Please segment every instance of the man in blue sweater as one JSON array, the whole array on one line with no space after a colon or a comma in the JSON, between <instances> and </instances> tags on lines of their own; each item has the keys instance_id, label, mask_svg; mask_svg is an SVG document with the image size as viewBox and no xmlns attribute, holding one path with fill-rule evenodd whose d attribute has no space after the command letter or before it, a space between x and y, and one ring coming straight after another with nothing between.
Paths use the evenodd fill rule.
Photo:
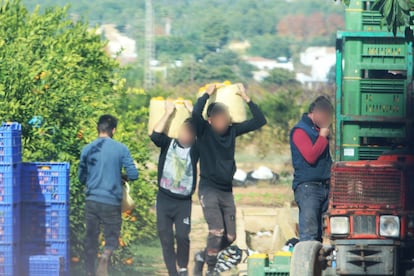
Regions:
<instances>
[{"instance_id":1,"label":"man in blue sweater","mask_svg":"<svg viewBox=\"0 0 414 276\"><path fill-rule=\"evenodd\" d=\"M117 122L116 118L110 115L104 115L99 118L97 127L99 135L97 139L83 148L81 155L78 174L80 182L86 184L86 202L85 206L86 226L85 249L85 256L86 272L88 276L104 276L108 275L108 262L113 252L117 247L122 223L121 214L121 206L123 194L121 172L124 167L128 180L136 180L138 177L138 173L128 148L124 145L112 139L117 126ZM103 227L105 242L105 247L97 270L95 274L95 264L99 243L98 239L100 231L101 223Z\"/></svg>"}]
</instances>

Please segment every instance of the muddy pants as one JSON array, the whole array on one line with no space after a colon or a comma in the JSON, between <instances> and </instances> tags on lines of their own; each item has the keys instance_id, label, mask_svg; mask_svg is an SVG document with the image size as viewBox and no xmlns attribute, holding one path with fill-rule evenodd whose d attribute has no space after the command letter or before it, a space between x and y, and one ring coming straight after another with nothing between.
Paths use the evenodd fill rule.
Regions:
<instances>
[{"instance_id":1,"label":"muddy pants","mask_svg":"<svg viewBox=\"0 0 414 276\"><path fill-rule=\"evenodd\" d=\"M169 276L178 276L177 264L179 268L187 268L189 260L190 241L189 236L191 228L191 209L192 203L191 199L175 199L159 192L157 196L157 228L163 252L164 261L168 270ZM174 225L175 227L175 237L174 234ZM175 242L176 244L176 251L175 248Z\"/></svg>"},{"instance_id":2,"label":"muddy pants","mask_svg":"<svg viewBox=\"0 0 414 276\"><path fill-rule=\"evenodd\" d=\"M213 270L217 262L217 256L220 251L226 248L234 242L236 238L236 222L235 217L236 213L236 209L232 192L227 192L212 188L203 187L203 189L199 191L199 198L201 206L202 206L205 219L208 225L209 232L207 241L206 254L206 261L209 271Z\"/></svg>"}]
</instances>

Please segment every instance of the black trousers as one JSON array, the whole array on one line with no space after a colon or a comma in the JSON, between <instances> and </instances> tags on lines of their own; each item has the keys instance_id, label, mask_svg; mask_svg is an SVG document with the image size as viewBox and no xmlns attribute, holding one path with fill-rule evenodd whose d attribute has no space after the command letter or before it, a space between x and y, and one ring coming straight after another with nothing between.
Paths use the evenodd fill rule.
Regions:
<instances>
[{"instance_id":1,"label":"black trousers","mask_svg":"<svg viewBox=\"0 0 414 276\"><path fill-rule=\"evenodd\" d=\"M219 252L232 244L236 238L236 208L233 193L219 190L212 188L205 188L199 191L199 198L201 206L202 206L205 219L208 225L209 232L207 241L206 252L206 261L209 270L213 270L217 262L217 256Z\"/></svg>"},{"instance_id":2,"label":"black trousers","mask_svg":"<svg viewBox=\"0 0 414 276\"><path fill-rule=\"evenodd\" d=\"M187 268L189 260L190 242L189 236L191 228L191 211L192 203L191 199L187 199L181 200L172 198L159 192L157 196L156 213L157 211L157 228L163 252L164 261L170 276L178 276L177 264L179 268ZM174 226L175 228L175 234L174 231Z\"/></svg>"},{"instance_id":3,"label":"black trousers","mask_svg":"<svg viewBox=\"0 0 414 276\"><path fill-rule=\"evenodd\" d=\"M95 264L99 246L99 242L100 226L103 225L103 230L105 242L105 250L110 250L112 253L118 246L119 237L122 223L121 212L121 206L117 206L105 204L93 201L86 201L85 207L86 225L86 233L84 245L85 253L85 257L86 271L88 275L95 275Z\"/></svg>"}]
</instances>

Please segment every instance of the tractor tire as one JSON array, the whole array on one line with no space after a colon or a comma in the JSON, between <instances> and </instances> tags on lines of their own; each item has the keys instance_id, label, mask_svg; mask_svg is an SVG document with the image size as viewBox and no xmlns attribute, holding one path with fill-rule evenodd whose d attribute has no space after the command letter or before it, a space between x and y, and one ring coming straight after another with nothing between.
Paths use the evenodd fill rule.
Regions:
<instances>
[{"instance_id":1,"label":"tractor tire","mask_svg":"<svg viewBox=\"0 0 414 276\"><path fill-rule=\"evenodd\" d=\"M322 265L319 259L320 253L322 246L321 242L315 241L304 241L299 243L295 245L291 261L290 272L290 276L322 276Z\"/></svg>"},{"instance_id":2,"label":"tractor tire","mask_svg":"<svg viewBox=\"0 0 414 276\"><path fill-rule=\"evenodd\" d=\"M410 269L405 271L405 276L414 276L414 268Z\"/></svg>"}]
</instances>

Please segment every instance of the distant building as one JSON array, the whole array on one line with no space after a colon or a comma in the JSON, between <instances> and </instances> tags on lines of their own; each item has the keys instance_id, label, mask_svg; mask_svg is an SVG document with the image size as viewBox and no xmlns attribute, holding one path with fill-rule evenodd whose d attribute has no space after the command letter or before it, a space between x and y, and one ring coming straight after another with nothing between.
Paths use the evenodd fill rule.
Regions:
<instances>
[{"instance_id":1,"label":"distant building","mask_svg":"<svg viewBox=\"0 0 414 276\"><path fill-rule=\"evenodd\" d=\"M246 52L251 46L250 42L246 40L247 41L234 41L229 43L228 48L233 51L235 52L242 53Z\"/></svg>"},{"instance_id":2,"label":"distant building","mask_svg":"<svg viewBox=\"0 0 414 276\"><path fill-rule=\"evenodd\" d=\"M256 68L259 69L252 72L253 73L253 77L256 81L260 82L269 75L269 71L270 71L277 68L283 69L291 71L294 71L294 66L291 60L288 59L284 57L278 58L278 60L268 59L261 57L247 57L243 59L246 63L250 64Z\"/></svg>"},{"instance_id":3,"label":"distant building","mask_svg":"<svg viewBox=\"0 0 414 276\"><path fill-rule=\"evenodd\" d=\"M303 84L311 87L316 84L325 83L328 81L327 76L330 69L336 62L336 53L334 47L310 47L300 54L300 63L310 68L309 72L303 72L297 73L297 80Z\"/></svg>"},{"instance_id":4,"label":"distant building","mask_svg":"<svg viewBox=\"0 0 414 276\"><path fill-rule=\"evenodd\" d=\"M136 61L137 57L136 41L134 39L130 38L123 34L112 24L106 24L101 26L101 27L97 29L97 34L101 35L109 41L106 47L106 50L111 57L117 58L122 65L134 62Z\"/></svg>"},{"instance_id":5,"label":"distant building","mask_svg":"<svg viewBox=\"0 0 414 276\"><path fill-rule=\"evenodd\" d=\"M267 59L262 57L248 57L243 60L260 70L270 71L276 68L280 68L285 69L290 71L294 71L294 67L292 62L286 59L286 60L282 58L281 61L271 59Z\"/></svg>"}]
</instances>

